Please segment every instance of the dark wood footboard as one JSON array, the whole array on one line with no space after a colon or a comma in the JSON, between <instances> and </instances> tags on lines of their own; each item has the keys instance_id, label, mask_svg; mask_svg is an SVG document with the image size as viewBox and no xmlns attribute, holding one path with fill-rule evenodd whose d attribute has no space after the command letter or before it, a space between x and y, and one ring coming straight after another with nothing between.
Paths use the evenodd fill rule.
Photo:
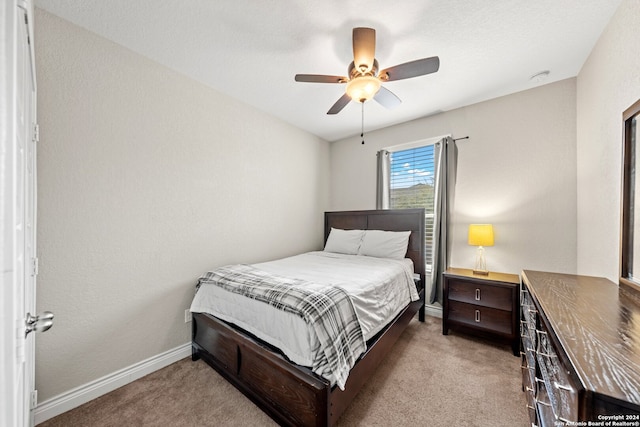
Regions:
<instances>
[{"instance_id":1,"label":"dark wood footboard","mask_svg":"<svg viewBox=\"0 0 640 427\"><path fill-rule=\"evenodd\" d=\"M201 358L282 426L311 426L322 427L333 426L393 346L410 321L422 306L422 299L410 304L375 337L368 342L368 349L357 362L349 375L344 391L330 384L327 380L315 374L309 369L290 362L277 350L237 327L204 313L193 313L192 360Z\"/></svg>"},{"instance_id":2,"label":"dark wood footboard","mask_svg":"<svg viewBox=\"0 0 640 427\"><path fill-rule=\"evenodd\" d=\"M245 332L207 314L193 313L193 330L192 359L201 358L211 366L271 417L282 425L299 426L328 425L328 406L330 390L330 383L306 369L293 364L287 360L279 353Z\"/></svg>"}]
</instances>

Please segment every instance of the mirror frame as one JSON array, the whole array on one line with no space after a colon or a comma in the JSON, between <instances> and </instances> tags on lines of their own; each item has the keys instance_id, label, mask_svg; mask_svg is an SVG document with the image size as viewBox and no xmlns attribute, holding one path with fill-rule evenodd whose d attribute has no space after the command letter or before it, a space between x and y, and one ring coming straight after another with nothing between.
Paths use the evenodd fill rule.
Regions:
<instances>
[{"instance_id":1,"label":"mirror frame","mask_svg":"<svg viewBox=\"0 0 640 427\"><path fill-rule=\"evenodd\" d=\"M629 273L633 267L633 249L634 235L633 231L634 227L634 209L637 201L640 210L640 200L635 201L635 192L636 178L640 179L640 176L635 177L637 171L633 168L636 162L636 157L640 154L635 146L632 133L632 122L634 117L639 118L636 122L640 122L640 99L623 112L623 146L621 214L620 266L619 277L620 284L624 284L640 291L640 281L631 280ZM640 235L635 237L640 239Z\"/></svg>"}]
</instances>

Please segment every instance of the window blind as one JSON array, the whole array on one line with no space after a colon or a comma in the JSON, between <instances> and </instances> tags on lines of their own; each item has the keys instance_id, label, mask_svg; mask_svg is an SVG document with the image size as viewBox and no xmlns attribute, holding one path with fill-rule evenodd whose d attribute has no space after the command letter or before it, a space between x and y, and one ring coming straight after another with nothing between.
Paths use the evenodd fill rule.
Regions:
<instances>
[{"instance_id":1,"label":"window blind","mask_svg":"<svg viewBox=\"0 0 640 427\"><path fill-rule=\"evenodd\" d=\"M390 209L425 208L426 254L426 263L428 270L432 263L432 250L434 215L434 183L435 179L434 144L404 150L392 151L390 155L391 170L390 177Z\"/></svg>"}]
</instances>

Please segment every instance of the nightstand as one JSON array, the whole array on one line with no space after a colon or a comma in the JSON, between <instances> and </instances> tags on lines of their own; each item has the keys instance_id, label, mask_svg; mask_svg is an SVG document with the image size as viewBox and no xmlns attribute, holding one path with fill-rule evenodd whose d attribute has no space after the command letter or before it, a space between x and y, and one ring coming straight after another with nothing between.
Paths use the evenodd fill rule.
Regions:
<instances>
[{"instance_id":1,"label":"nightstand","mask_svg":"<svg viewBox=\"0 0 640 427\"><path fill-rule=\"evenodd\" d=\"M510 342L514 356L519 356L520 344L520 337L518 332L519 318L519 304L518 291L520 282L519 275L491 272L487 275L476 275L469 269L450 268L443 273L443 335L447 335L450 328L481 336L499 339Z\"/></svg>"}]
</instances>

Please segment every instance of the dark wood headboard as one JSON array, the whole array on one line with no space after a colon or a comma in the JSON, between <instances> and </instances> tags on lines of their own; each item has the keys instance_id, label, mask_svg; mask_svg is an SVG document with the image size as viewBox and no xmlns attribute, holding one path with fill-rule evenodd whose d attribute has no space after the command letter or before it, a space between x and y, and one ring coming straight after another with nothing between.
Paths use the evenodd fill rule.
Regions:
<instances>
[{"instance_id":1,"label":"dark wood headboard","mask_svg":"<svg viewBox=\"0 0 640 427\"><path fill-rule=\"evenodd\" d=\"M425 277L425 212L423 208L418 209L376 210L348 211L325 212L325 229L324 242L326 243L331 228L348 229L369 229L389 231L411 231L406 257L410 258L414 264L414 272L420 275L423 284Z\"/></svg>"}]
</instances>

